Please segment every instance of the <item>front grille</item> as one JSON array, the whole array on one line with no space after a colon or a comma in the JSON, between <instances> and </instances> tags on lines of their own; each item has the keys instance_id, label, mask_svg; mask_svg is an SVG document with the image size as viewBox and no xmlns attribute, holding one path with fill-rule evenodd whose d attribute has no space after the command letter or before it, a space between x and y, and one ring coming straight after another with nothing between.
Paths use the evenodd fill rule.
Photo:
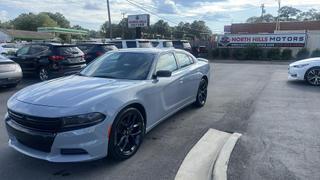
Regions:
<instances>
[{"instance_id":1,"label":"front grille","mask_svg":"<svg viewBox=\"0 0 320 180\"><path fill-rule=\"evenodd\" d=\"M25 128L37 131L46 132L56 132L60 130L61 128L61 119L59 118L48 118L38 117L26 115L8 110L9 118L16 123Z\"/></svg>"}]
</instances>

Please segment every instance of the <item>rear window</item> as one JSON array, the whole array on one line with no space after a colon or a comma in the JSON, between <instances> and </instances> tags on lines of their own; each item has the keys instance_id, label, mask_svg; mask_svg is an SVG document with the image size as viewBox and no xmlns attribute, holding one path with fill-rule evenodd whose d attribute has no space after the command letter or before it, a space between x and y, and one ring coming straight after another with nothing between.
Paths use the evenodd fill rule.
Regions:
<instances>
[{"instance_id":1,"label":"rear window","mask_svg":"<svg viewBox=\"0 0 320 180\"><path fill-rule=\"evenodd\" d=\"M159 44L160 43L156 41L152 41L154 42L151 42L153 47L157 47Z\"/></svg>"},{"instance_id":2,"label":"rear window","mask_svg":"<svg viewBox=\"0 0 320 180\"><path fill-rule=\"evenodd\" d=\"M102 45L101 48L106 51L117 50L118 48L114 45Z\"/></svg>"},{"instance_id":3,"label":"rear window","mask_svg":"<svg viewBox=\"0 0 320 180\"><path fill-rule=\"evenodd\" d=\"M167 41L163 42L164 47L173 47L173 42L171 41Z\"/></svg>"},{"instance_id":4,"label":"rear window","mask_svg":"<svg viewBox=\"0 0 320 180\"><path fill-rule=\"evenodd\" d=\"M79 45L77 46L81 51L85 52L92 48L94 46L92 45L88 45L90 44L86 45Z\"/></svg>"},{"instance_id":5,"label":"rear window","mask_svg":"<svg viewBox=\"0 0 320 180\"><path fill-rule=\"evenodd\" d=\"M115 41L110 43L116 44L115 45L118 49L122 49L123 48L122 43L121 41Z\"/></svg>"},{"instance_id":6,"label":"rear window","mask_svg":"<svg viewBox=\"0 0 320 180\"><path fill-rule=\"evenodd\" d=\"M136 45L136 41L128 41L126 42L127 48L136 48L137 46Z\"/></svg>"},{"instance_id":7,"label":"rear window","mask_svg":"<svg viewBox=\"0 0 320 180\"><path fill-rule=\"evenodd\" d=\"M182 49L190 49L191 47L190 43L189 42L179 41L173 41L173 45L175 48Z\"/></svg>"},{"instance_id":8,"label":"rear window","mask_svg":"<svg viewBox=\"0 0 320 180\"><path fill-rule=\"evenodd\" d=\"M77 47L73 46L63 46L55 48L57 49L57 53L60 55L68 55L66 56L75 55L79 55L84 53Z\"/></svg>"},{"instance_id":9,"label":"rear window","mask_svg":"<svg viewBox=\"0 0 320 180\"><path fill-rule=\"evenodd\" d=\"M142 48L152 48L152 44L148 41L139 41L139 47Z\"/></svg>"}]
</instances>

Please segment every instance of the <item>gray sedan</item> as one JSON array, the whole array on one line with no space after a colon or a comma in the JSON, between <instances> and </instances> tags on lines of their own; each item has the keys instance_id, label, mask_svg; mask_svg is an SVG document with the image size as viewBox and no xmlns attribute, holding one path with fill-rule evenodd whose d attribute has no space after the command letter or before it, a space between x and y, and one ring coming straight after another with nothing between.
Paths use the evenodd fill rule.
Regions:
<instances>
[{"instance_id":1,"label":"gray sedan","mask_svg":"<svg viewBox=\"0 0 320 180\"><path fill-rule=\"evenodd\" d=\"M13 61L1 55L0 56L0 86L13 87L17 86L17 84L21 81L22 77L22 71L19 65Z\"/></svg>"},{"instance_id":2,"label":"gray sedan","mask_svg":"<svg viewBox=\"0 0 320 180\"><path fill-rule=\"evenodd\" d=\"M67 162L84 161L102 158L108 155L116 159L126 159L132 156L138 150L145 134L162 121L188 105L193 104L198 107L204 106L206 102L208 84L210 76L210 67L208 61L204 59L197 59L186 51L171 49L124 49L116 51L111 51L96 59L78 74L32 85L20 91L8 100L8 113L5 118L9 137L9 145L20 152L33 157L54 162Z\"/></svg>"}]
</instances>

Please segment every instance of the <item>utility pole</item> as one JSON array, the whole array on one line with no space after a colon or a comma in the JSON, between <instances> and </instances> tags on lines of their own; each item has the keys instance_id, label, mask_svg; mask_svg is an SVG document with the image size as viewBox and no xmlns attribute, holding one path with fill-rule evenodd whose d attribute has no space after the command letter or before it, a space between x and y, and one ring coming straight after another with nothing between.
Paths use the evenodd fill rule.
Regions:
<instances>
[{"instance_id":1,"label":"utility pole","mask_svg":"<svg viewBox=\"0 0 320 180\"><path fill-rule=\"evenodd\" d=\"M276 0L278 3L278 14L276 24L276 29L274 30L279 31L280 29L280 12L281 4L281 0Z\"/></svg>"},{"instance_id":2,"label":"utility pole","mask_svg":"<svg viewBox=\"0 0 320 180\"><path fill-rule=\"evenodd\" d=\"M124 28L125 24L122 24L122 39L124 39ZM122 20L126 19L125 18L126 13L124 12L120 13L122 14Z\"/></svg>"},{"instance_id":3,"label":"utility pole","mask_svg":"<svg viewBox=\"0 0 320 180\"><path fill-rule=\"evenodd\" d=\"M263 18L265 11L265 5L263 4L261 4L260 8L261 6L261 20L263 20Z\"/></svg>"},{"instance_id":4,"label":"utility pole","mask_svg":"<svg viewBox=\"0 0 320 180\"><path fill-rule=\"evenodd\" d=\"M111 34L109 34L111 41L112 39L112 27L111 18L110 11L109 0L106 0L107 2L108 18L109 24L109 33Z\"/></svg>"}]
</instances>

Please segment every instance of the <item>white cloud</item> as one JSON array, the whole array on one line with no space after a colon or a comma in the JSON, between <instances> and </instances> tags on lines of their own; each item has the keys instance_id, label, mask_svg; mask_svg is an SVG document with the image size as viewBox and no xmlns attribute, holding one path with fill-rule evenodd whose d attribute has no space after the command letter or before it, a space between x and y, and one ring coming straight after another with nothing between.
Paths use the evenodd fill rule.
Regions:
<instances>
[{"instance_id":1,"label":"white cloud","mask_svg":"<svg viewBox=\"0 0 320 180\"><path fill-rule=\"evenodd\" d=\"M5 10L0 10L0 21L5 21L9 20L8 12Z\"/></svg>"}]
</instances>

